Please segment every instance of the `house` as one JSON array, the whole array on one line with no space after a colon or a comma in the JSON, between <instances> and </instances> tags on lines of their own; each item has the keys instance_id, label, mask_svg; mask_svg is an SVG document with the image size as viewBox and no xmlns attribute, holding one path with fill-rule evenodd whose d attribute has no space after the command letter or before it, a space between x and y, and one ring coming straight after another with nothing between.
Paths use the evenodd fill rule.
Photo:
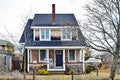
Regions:
<instances>
[{"instance_id":1,"label":"house","mask_svg":"<svg viewBox=\"0 0 120 80\"><path fill-rule=\"evenodd\" d=\"M14 52L14 45L8 41L0 39L0 62L1 60L0 65L0 70L7 70L11 71L12 69L12 52Z\"/></svg>"},{"instance_id":2,"label":"house","mask_svg":"<svg viewBox=\"0 0 120 80\"><path fill-rule=\"evenodd\" d=\"M0 71L3 70L7 70L11 71L12 69L12 54L4 50L0 49Z\"/></svg>"},{"instance_id":3,"label":"house","mask_svg":"<svg viewBox=\"0 0 120 80\"><path fill-rule=\"evenodd\" d=\"M10 52L14 52L14 45L8 41L0 39L0 49Z\"/></svg>"},{"instance_id":4,"label":"house","mask_svg":"<svg viewBox=\"0 0 120 80\"><path fill-rule=\"evenodd\" d=\"M67 68L72 69L79 70L77 69L82 69L82 71L85 71L84 64L84 54L86 46L86 43L82 33L79 27L76 19L74 15L75 14L56 14L55 11L55 4L53 4L52 7L52 14L35 14L33 19L29 19L26 25L20 40L20 44L25 45L25 49L27 50L27 70L28 72L33 69L31 68L34 66L38 68L43 67L41 66L46 66L47 70L50 71L66 71Z\"/></svg>"}]
</instances>

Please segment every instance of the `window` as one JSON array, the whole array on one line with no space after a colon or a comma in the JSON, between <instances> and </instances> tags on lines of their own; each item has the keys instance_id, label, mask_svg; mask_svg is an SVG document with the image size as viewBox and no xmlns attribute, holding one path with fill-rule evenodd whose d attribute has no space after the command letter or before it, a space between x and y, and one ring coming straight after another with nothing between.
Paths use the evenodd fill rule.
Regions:
<instances>
[{"instance_id":1,"label":"window","mask_svg":"<svg viewBox=\"0 0 120 80\"><path fill-rule=\"evenodd\" d=\"M39 29L35 29L35 34L34 32L35 36L35 41L39 41Z\"/></svg>"},{"instance_id":2,"label":"window","mask_svg":"<svg viewBox=\"0 0 120 80\"><path fill-rule=\"evenodd\" d=\"M73 29L72 32L72 40L78 40L78 30L77 29Z\"/></svg>"},{"instance_id":3,"label":"window","mask_svg":"<svg viewBox=\"0 0 120 80\"><path fill-rule=\"evenodd\" d=\"M41 40L50 40L50 33L49 29L42 29L41 32Z\"/></svg>"},{"instance_id":4,"label":"window","mask_svg":"<svg viewBox=\"0 0 120 80\"><path fill-rule=\"evenodd\" d=\"M40 61L45 61L46 57L46 50L40 50Z\"/></svg>"},{"instance_id":5,"label":"window","mask_svg":"<svg viewBox=\"0 0 120 80\"><path fill-rule=\"evenodd\" d=\"M6 56L4 56L4 63L6 66Z\"/></svg>"},{"instance_id":6,"label":"window","mask_svg":"<svg viewBox=\"0 0 120 80\"><path fill-rule=\"evenodd\" d=\"M51 40L61 40L61 33L60 29L52 29L51 32Z\"/></svg>"},{"instance_id":7,"label":"window","mask_svg":"<svg viewBox=\"0 0 120 80\"><path fill-rule=\"evenodd\" d=\"M71 40L72 39L71 30L69 29L62 29L62 40Z\"/></svg>"},{"instance_id":8,"label":"window","mask_svg":"<svg viewBox=\"0 0 120 80\"><path fill-rule=\"evenodd\" d=\"M75 50L69 50L69 55L68 53L69 57L69 61L75 61L76 59L76 55Z\"/></svg>"}]
</instances>

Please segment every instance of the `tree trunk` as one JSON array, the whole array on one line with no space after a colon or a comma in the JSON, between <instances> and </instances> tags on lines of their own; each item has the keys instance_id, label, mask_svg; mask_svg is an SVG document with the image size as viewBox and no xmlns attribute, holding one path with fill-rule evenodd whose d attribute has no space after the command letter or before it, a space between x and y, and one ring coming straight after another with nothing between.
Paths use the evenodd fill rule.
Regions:
<instances>
[{"instance_id":1,"label":"tree trunk","mask_svg":"<svg viewBox=\"0 0 120 80\"><path fill-rule=\"evenodd\" d=\"M110 79L113 80L114 80L116 70L118 62L118 59L119 57L116 53L114 57L113 55L113 60L110 73Z\"/></svg>"}]
</instances>

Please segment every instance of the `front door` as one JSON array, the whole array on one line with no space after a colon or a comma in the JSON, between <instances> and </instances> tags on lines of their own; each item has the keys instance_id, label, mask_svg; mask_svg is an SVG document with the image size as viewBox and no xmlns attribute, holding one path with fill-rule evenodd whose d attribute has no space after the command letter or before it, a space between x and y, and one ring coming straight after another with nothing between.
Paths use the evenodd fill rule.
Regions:
<instances>
[{"instance_id":1,"label":"front door","mask_svg":"<svg viewBox=\"0 0 120 80\"><path fill-rule=\"evenodd\" d=\"M63 67L63 50L56 50L55 52L56 60L55 58L56 62L56 67Z\"/></svg>"}]
</instances>

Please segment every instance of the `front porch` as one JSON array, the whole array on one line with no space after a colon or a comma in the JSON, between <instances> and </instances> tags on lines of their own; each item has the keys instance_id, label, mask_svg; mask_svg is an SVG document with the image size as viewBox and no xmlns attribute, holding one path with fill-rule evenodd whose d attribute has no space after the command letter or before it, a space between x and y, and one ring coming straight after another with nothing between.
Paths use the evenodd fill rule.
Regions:
<instances>
[{"instance_id":1,"label":"front porch","mask_svg":"<svg viewBox=\"0 0 120 80\"><path fill-rule=\"evenodd\" d=\"M66 67L75 68L75 66L79 66L80 69L82 66L82 70L84 70L84 49L27 49L27 54L28 58L27 63L28 61L27 65L27 69L28 73L31 69L32 70L33 67L40 68L44 67L45 68L49 71L65 71L66 69Z\"/></svg>"}]
</instances>

